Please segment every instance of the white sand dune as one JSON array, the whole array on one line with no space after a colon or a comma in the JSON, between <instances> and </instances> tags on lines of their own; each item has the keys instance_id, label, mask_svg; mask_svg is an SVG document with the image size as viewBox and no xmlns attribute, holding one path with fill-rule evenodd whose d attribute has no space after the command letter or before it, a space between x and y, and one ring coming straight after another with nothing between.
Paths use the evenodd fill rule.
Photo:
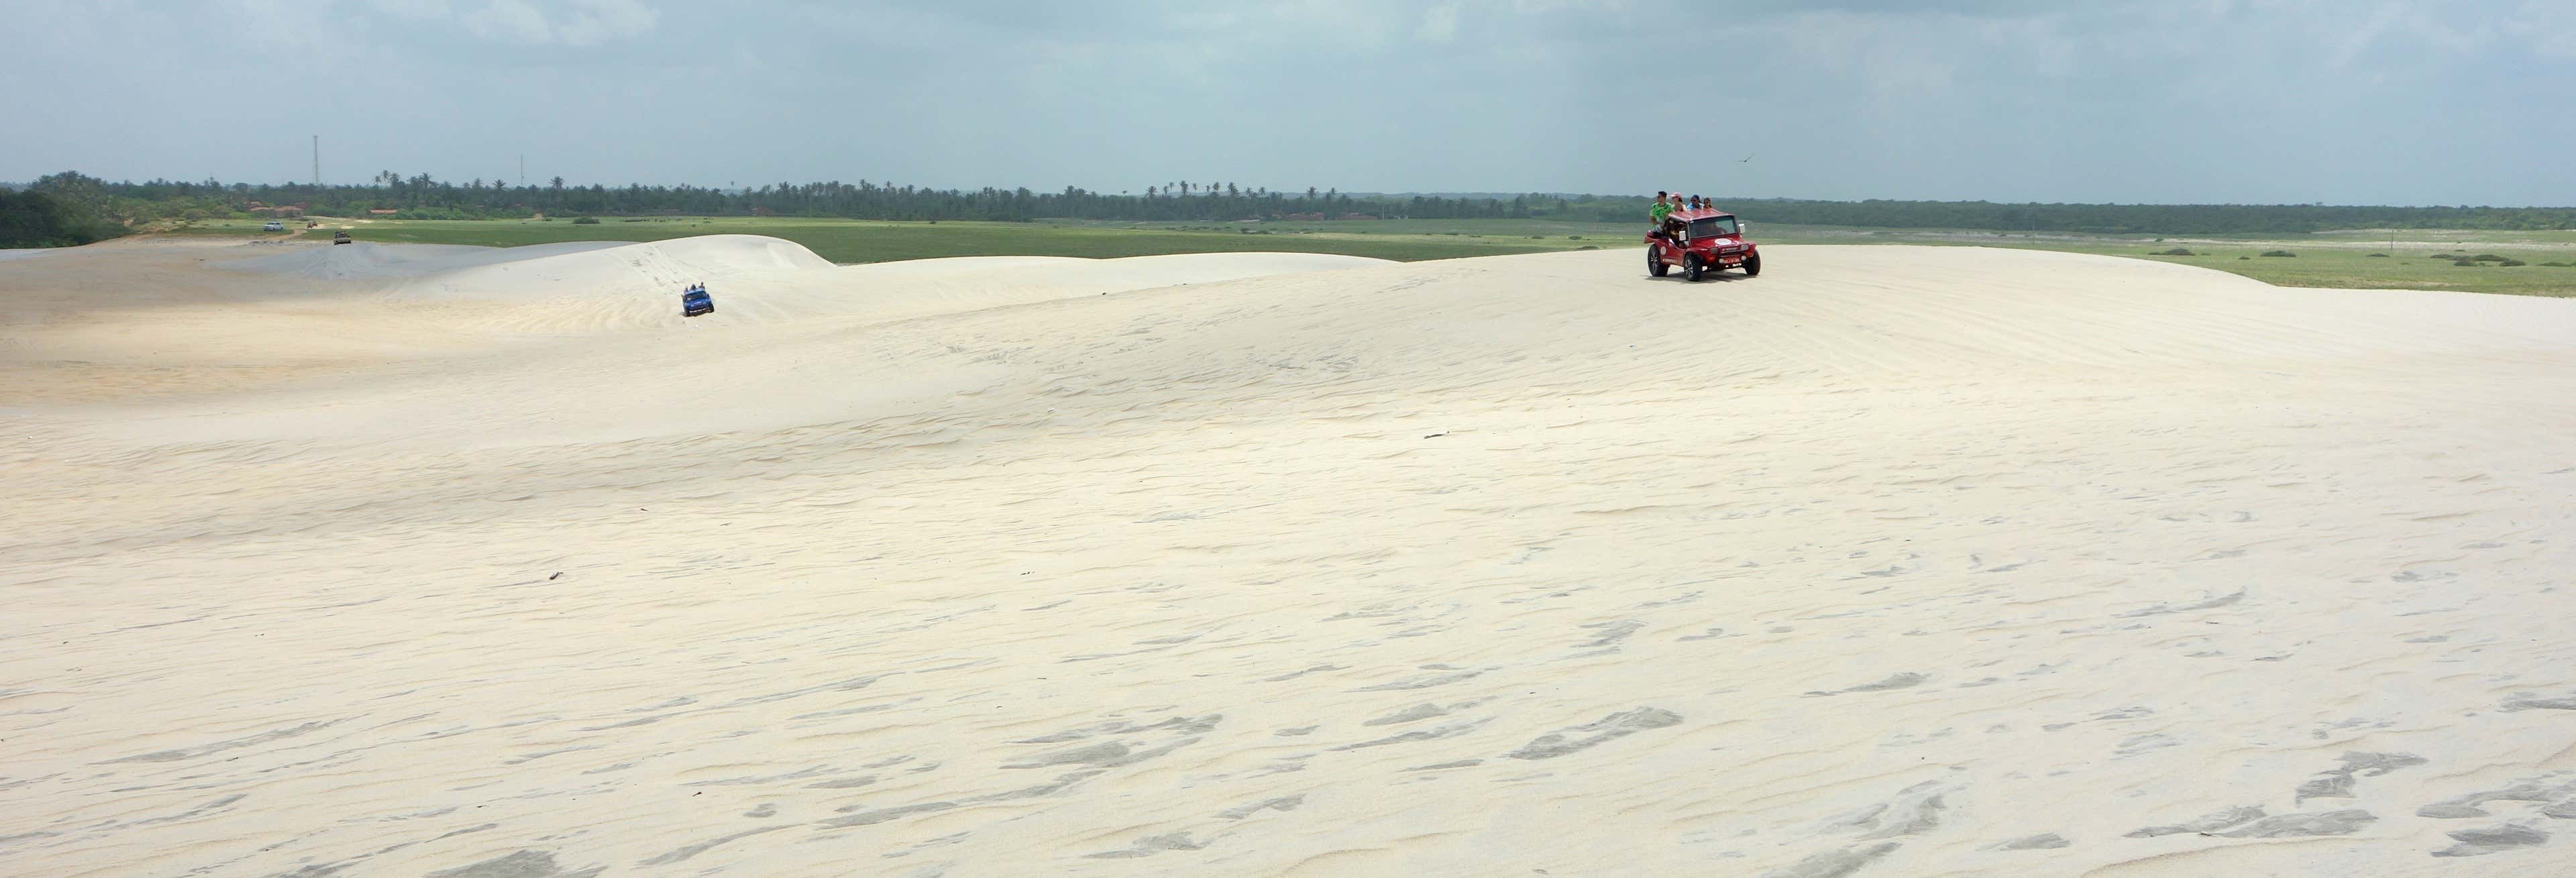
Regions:
<instances>
[{"instance_id":1,"label":"white sand dune","mask_svg":"<svg viewBox=\"0 0 2576 878\"><path fill-rule=\"evenodd\" d=\"M221 267L240 271L338 281L407 279L497 264L526 261L609 248L636 246L631 242L575 242L507 248L454 245L392 245L367 242L322 246L300 243L282 245L285 251L222 262Z\"/></svg>"},{"instance_id":2,"label":"white sand dune","mask_svg":"<svg viewBox=\"0 0 2576 878\"><path fill-rule=\"evenodd\" d=\"M2576 867L2576 453L2576 301L2453 294L2295 290L2158 262L1980 248L1776 247L1761 279L1647 280L1629 250L1400 264L1278 254L821 266L782 243L715 238L539 255L393 253L394 262L485 261L365 275L217 267L232 250L97 247L0 266L0 293L30 303L2 326L0 528L0 861L25 874L886 875L2535 875ZM719 313L683 322L670 292L680 279L713 285Z\"/></svg>"},{"instance_id":3,"label":"white sand dune","mask_svg":"<svg viewBox=\"0 0 2576 878\"><path fill-rule=\"evenodd\" d=\"M1051 257L973 257L837 267L794 243L764 236L712 235L651 243L591 242L511 248L359 244L299 249L223 263L224 267L270 275L333 281L375 282L386 299L420 306L449 308L471 327L515 334L563 336L852 317L886 320L1076 296L1377 264L1383 260L1315 254L1275 253L1194 254L1101 260ZM709 283L720 307L714 317L686 319L677 312L676 292L689 283Z\"/></svg>"}]
</instances>

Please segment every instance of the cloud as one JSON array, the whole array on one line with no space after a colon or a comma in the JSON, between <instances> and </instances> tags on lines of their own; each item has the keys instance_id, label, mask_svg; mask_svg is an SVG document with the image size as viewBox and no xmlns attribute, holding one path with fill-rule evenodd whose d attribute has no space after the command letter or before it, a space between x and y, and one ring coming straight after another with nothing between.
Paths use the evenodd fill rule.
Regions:
<instances>
[{"instance_id":1,"label":"cloud","mask_svg":"<svg viewBox=\"0 0 2576 878\"><path fill-rule=\"evenodd\" d=\"M2535 52L2544 56L2565 59L2576 59L2576 10L2561 0L2526 0L2505 22L2506 31L2531 39Z\"/></svg>"},{"instance_id":2,"label":"cloud","mask_svg":"<svg viewBox=\"0 0 2576 878\"><path fill-rule=\"evenodd\" d=\"M1457 35L1459 9L1456 3L1442 3L1431 8L1425 12L1417 32L1421 38L1435 42L1448 42Z\"/></svg>"},{"instance_id":3,"label":"cloud","mask_svg":"<svg viewBox=\"0 0 2576 878\"><path fill-rule=\"evenodd\" d=\"M572 0L572 10L557 23L555 30L557 38L569 45L584 46L640 34L653 29L661 13L635 0Z\"/></svg>"},{"instance_id":4,"label":"cloud","mask_svg":"<svg viewBox=\"0 0 2576 878\"><path fill-rule=\"evenodd\" d=\"M469 31L480 37L526 44L544 44L553 40L552 30L541 12L521 0L491 0L482 8L465 15L463 21Z\"/></svg>"},{"instance_id":5,"label":"cloud","mask_svg":"<svg viewBox=\"0 0 2576 878\"><path fill-rule=\"evenodd\" d=\"M428 21L447 19L452 13L447 0L368 0L367 5L380 13L408 21Z\"/></svg>"},{"instance_id":6,"label":"cloud","mask_svg":"<svg viewBox=\"0 0 2576 878\"><path fill-rule=\"evenodd\" d=\"M660 12L634 0L566 0L542 4L528 0L487 0L479 7L457 17L469 32L486 39L525 45L559 44L577 47L593 46L648 32L658 23ZM448 5L442 0L378 0L377 7L389 15L412 20L429 20L448 16Z\"/></svg>"},{"instance_id":7,"label":"cloud","mask_svg":"<svg viewBox=\"0 0 2576 878\"><path fill-rule=\"evenodd\" d=\"M2341 69L2350 67L2357 58L2383 35L2397 20L2403 10L2394 4L2382 6L2362 20L2359 26L2343 38L2330 63L2333 68Z\"/></svg>"}]
</instances>

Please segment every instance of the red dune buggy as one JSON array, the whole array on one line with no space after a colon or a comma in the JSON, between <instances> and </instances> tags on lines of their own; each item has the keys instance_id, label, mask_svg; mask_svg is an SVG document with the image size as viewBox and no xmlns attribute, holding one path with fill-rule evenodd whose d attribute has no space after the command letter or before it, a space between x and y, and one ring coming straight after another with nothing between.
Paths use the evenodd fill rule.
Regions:
<instances>
[{"instance_id":1,"label":"red dune buggy","mask_svg":"<svg viewBox=\"0 0 2576 878\"><path fill-rule=\"evenodd\" d=\"M1742 225L1734 215L1714 209L1687 209L1671 212L1664 224L1646 237L1648 271L1652 276L1663 277L1673 268L1682 268L1688 281L1700 281L1705 273L1740 267L1747 276L1759 275L1761 268L1761 259L1756 245L1744 238Z\"/></svg>"}]
</instances>

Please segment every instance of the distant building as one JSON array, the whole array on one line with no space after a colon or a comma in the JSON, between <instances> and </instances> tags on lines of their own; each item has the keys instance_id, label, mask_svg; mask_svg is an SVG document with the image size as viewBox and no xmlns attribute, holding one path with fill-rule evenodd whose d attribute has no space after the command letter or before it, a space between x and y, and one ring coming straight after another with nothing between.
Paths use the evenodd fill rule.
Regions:
<instances>
[{"instance_id":1,"label":"distant building","mask_svg":"<svg viewBox=\"0 0 2576 878\"><path fill-rule=\"evenodd\" d=\"M366 212L372 216L391 216L398 213L398 209L386 208L371 208Z\"/></svg>"}]
</instances>

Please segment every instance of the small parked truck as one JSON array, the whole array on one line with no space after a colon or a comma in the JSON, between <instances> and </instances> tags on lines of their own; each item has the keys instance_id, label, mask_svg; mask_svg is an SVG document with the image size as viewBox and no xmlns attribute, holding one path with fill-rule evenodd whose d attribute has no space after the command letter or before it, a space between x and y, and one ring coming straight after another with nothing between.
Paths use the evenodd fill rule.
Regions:
<instances>
[{"instance_id":1,"label":"small parked truck","mask_svg":"<svg viewBox=\"0 0 2576 878\"><path fill-rule=\"evenodd\" d=\"M339 231L334 233L332 243L338 245L353 243L350 235L347 231Z\"/></svg>"},{"instance_id":2,"label":"small parked truck","mask_svg":"<svg viewBox=\"0 0 2576 878\"><path fill-rule=\"evenodd\" d=\"M262 231L273 232L284 231L285 227L282 221L268 221L262 225Z\"/></svg>"},{"instance_id":3,"label":"small parked truck","mask_svg":"<svg viewBox=\"0 0 2576 878\"><path fill-rule=\"evenodd\" d=\"M1706 273L1740 267L1747 276L1758 275L1762 267L1757 245L1745 239L1742 224L1733 214L1713 209L1687 209L1672 212L1662 226L1647 234L1647 269L1652 276L1663 277L1673 268L1682 268L1688 281L1700 281Z\"/></svg>"}]
</instances>

